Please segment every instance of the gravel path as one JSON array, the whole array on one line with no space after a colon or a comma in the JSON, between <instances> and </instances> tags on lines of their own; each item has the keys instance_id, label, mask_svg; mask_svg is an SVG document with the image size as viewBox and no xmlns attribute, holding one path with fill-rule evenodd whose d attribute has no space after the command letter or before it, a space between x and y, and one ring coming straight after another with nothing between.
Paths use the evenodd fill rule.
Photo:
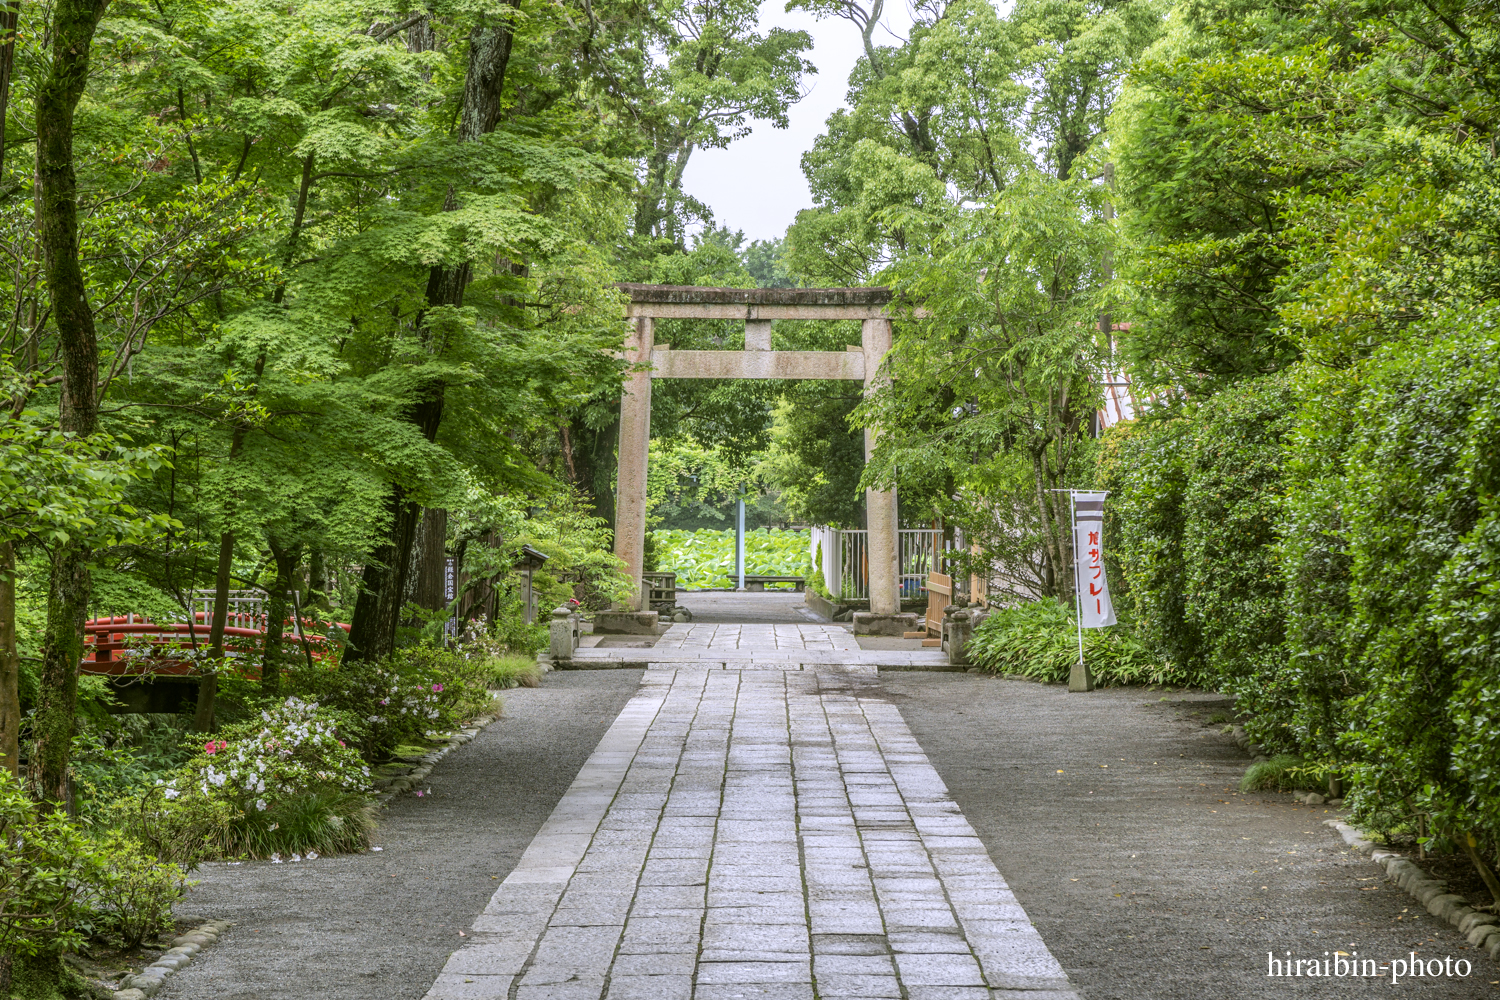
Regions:
<instances>
[{"instance_id":1,"label":"gravel path","mask_svg":"<svg viewBox=\"0 0 1500 1000\"><path fill-rule=\"evenodd\" d=\"M1351 852L1322 821L1333 813L1293 803L1287 795L1239 795L1235 790L1248 761L1219 727L1203 725L1225 702L1134 690L1107 690L1069 696L1063 688L963 674L884 674L880 686L902 715L1076 989L1089 1000L1144 1000L1379 995L1462 998L1500 995L1500 967L1388 881L1380 867ZM1379 959L1453 957L1474 963L1468 979L1376 980L1268 979L1267 951L1311 960L1340 949Z\"/></svg>"},{"instance_id":2,"label":"gravel path","mask_svg":"<svg viewBox=\"0 0 1500 1000\"><path fill-rule=\"evenodd\" d=\"M205 1000L414 1000L423 996L500 880L509 872L639 683L640 670L548 673L541 688L506 692L507 716L443 759L430 775L431 796L402 795L391 803L375 836L381 852L276 866L265 862L205 866L181 910L236 923L217 944L191 966L170 978L158 997Z\"/></svg>"}]
</instances>

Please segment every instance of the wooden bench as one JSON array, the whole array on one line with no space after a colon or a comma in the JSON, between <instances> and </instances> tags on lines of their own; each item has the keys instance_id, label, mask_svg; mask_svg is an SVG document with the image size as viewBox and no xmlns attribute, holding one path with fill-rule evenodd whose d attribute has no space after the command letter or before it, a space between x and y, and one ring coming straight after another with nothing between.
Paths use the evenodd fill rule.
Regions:
<instances>
[{"instance_id":1,"label":"wooden bench","mask_svg":"<svg viewBox=\"0 0 1500 1000\"><path fill-rule=\"evenodd\" d=\"M806 584L805 577L797 576L746 575L744 579L746 592L765 592L767 583L794 583L796 592L804 592Z\"/></svg>"},{"instance_id":2,"label":"wooden bench","mask_svg":"<svg viewBox=\"0 0 1500 1000\"><path fill-rule=\"evenodd\" d=\"M928 594L928 606L925 613L925 626L929 635L941 638L945 606L953 603L953 582L951 576L931 571L925 588Z\"/></svg>"}]
</instances>

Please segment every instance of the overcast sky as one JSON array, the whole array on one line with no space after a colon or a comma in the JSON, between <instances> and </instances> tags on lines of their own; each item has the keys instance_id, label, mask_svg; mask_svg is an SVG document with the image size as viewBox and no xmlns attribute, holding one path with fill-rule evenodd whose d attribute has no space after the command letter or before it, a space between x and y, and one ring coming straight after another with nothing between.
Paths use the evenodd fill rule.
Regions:
<instances>
[{"instance_id":1,"label":"overcast sky","mask_svg":"<svg viewBox=\"0 0 1500 1000\"><path fill-rule=\"evenodd\" d=\"M815 42L809 59L818 69L817 74L805 79L803 88L807 95L789 110L790 128L781 131L762 121L754 122L752 135L732 143L726 149L694 150L684 176L684 190L713 209L717 224L744 231L748 240L781 237L799 210L811 206L810 193L800 167L801 156L824 130L824 122L835 109L846 105L847 79L863 48L855 25L841 18L816 21L806 12L785 12L785 0L766 0L761 7L761 32L774 26L810 32ZM903 33L912 21L903 0L888 0L885 24ZM895 45L895 38L884 28L877 30L877 44Z\"/></svg>"}]
</instances>

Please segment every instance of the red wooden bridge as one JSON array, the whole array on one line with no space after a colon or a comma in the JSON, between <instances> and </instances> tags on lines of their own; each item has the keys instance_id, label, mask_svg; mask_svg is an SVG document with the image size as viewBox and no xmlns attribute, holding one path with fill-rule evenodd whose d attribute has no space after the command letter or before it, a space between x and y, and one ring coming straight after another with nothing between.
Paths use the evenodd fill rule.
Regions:
<instances>
[{"instance_id":1,"label":"red wooden bridge","mask_svg":"<svg viewBox=\"0 0 1500 1000\"><path fill-rule=\"evenodd\" d=\"M80 673L122 676L146 674L188 677L197 673L196 659L207 652L212 615L198 611L191 622L152 623L145 616L131 615L94 619L85 623L86 653L80 665ZM266 635L266 615L230 613L224 631L225 656L257 671ZM291 654L304 644L314 660L325 661L336 655L336 645L330 634L334 629L349 630L349 625L304 618L299 622L289 618L283 625L283 641Z\"/></svg>"}]
</instances>

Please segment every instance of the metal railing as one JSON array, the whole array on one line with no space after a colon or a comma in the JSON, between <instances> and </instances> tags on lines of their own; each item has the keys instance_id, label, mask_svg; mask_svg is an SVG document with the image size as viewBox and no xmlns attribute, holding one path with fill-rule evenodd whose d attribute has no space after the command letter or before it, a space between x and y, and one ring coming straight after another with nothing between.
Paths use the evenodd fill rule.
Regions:
<instances>
[{"instance_id":1,"label":"metal railing","mask_svg":"<svg viewBox=\"0 0 1500 1000\"><path fill-rule=\"evenodd\" d=\"M810 555L815 561L821 550L823 563L817 566L830 593L841 599L865 600L869 599L869 563L868 532L863 529L842 530L826 526L815 526L811 532ZM934 571L943 572L946 554L956 547L953 540L946 539L942 529L903 529L898 532L899 593L903 599L919 597L926 584L928 574Z\"/></svg>"},{"instance_id":2,"label":"metal railing","mask_svg":"<svg viewBox=\"0 0 1500 1000\"><path fill-rule=\"evenodd\" d=\"M915 598L920 596L926 584L928 574L934 571L944 572L943 557L945 550L944 532L940 529L904 529L899 531L899 591L902 599Z\"/></svg>"}]
</instances>

